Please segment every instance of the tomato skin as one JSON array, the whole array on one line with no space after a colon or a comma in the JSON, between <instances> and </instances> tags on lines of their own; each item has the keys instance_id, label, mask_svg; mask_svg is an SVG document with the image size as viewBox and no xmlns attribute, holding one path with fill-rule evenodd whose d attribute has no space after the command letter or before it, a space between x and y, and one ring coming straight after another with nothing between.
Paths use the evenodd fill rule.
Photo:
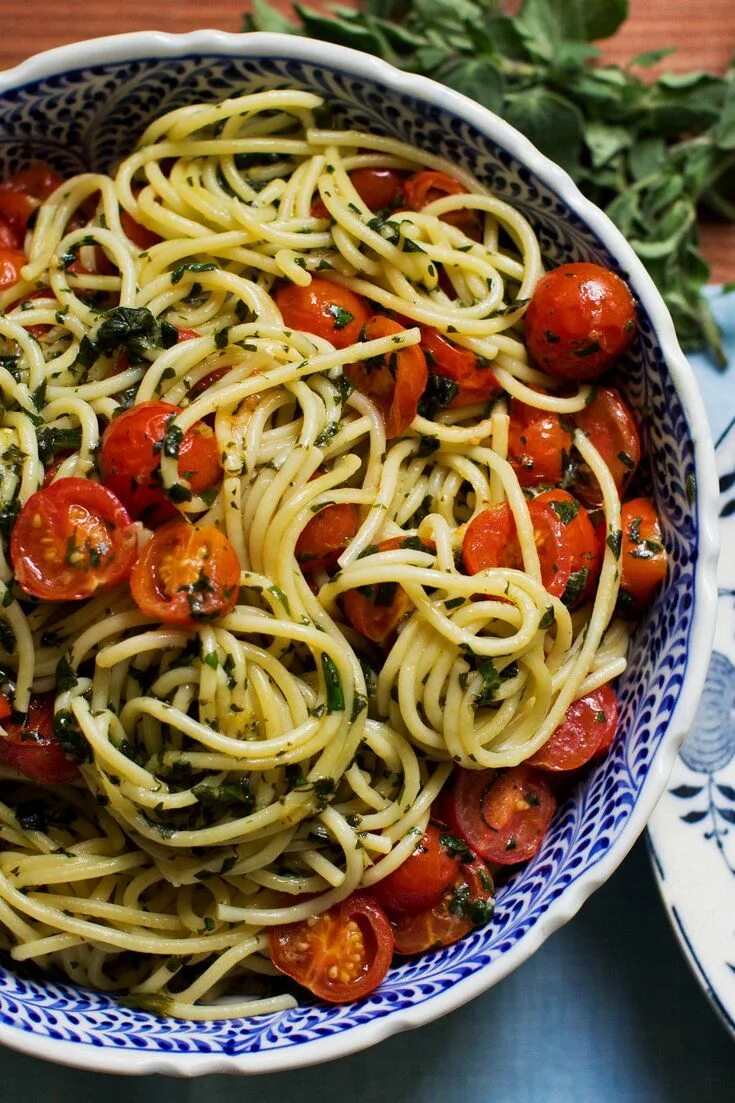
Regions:
<instances>
[{"instance_id":1,"label":"tomato skin","mask_svg":"<svg viewBox=\"0 0 735 1103\"><path fill-rule=\"evenodd\" d=\"M487 861L501 865L512 865L531 859L538 851L556 807L556 800L542 774L523 764L502 771L456 769L454 786L451 792L450 825L478 855Z\"/></svg>"},{"instance_id":2,"label":"tomato skin","mask_svg":"<svg viewBox=\"0 0 735 1103\"><path fill-rule=\"evenodd\" d=\"M475 403L486 401L501 390L493 371L488 367L482 367L477 356L469 350L453 344L437 330L427 326L421 326L422 346L433 369L437 374L450 378L458 384L458 391L449 404L449 408L455 408Z\"/></svg>"},{"instance_id":3,"label":"tomato skin","mask_svg":"<svg viewBox=\"0 0 735 1103\"><path fill-rule=\"evenodd\" d=\"M147 615L164 623L192 627L226 615L237 603L241 568L236 552L225 535L211 525L194 526L184 521L174 521L157 530L145 546L133 565L130 580L131 593L139 608Z\"/></svg>"},{"instance_id":4,"label":"tomato skin","mask_svg":"<svg viewBox=\"0 0 735 1103\"><path fill-rule=\"evenodd\" d=\"M407 180L404 185L403 196L406 205L410 210L418 211L438 199L450 195L467 194L467 188L454 178L440 171L430 170L422 170ZM447 212L441 216L442 220L456 226L469 236L478 239L481 235L481 224L479 214L473 210L461 210Z\"/></svg>"},{"instance_id":5,"label":"tomato skin","mask_svg":"<svg viewBox=\"0 0 735 1103\"><path fill-rule=\"evenodd\" d=\"M569 455L572 447L572 429L554 412L537 409L511 399L508 444L508 458L522 487L531 487L546 483L560 484L564 475L563 463L564 455Z\"/></svg>"},{"instance_id":6,"label":"tomato skin","mask_svg":"<svg viewBox=\"0 0 735 1103\"><path fill-rule=\"evenodd\" d=\"M560 489L549 489L538 494L534 501L539 504L549 504L564 525L566 539L571 551L570 574L564 591L559 595L569 608L575 608L592 592L600 572L604 550L601 552L597 533L586 508L582 505L567 491ZM586 571L586 580L582 573Z\"/></svg>"},{"instance_id":7,"label":"tomato skin","mask_svg":"<svg viewBox=\"0 0 735 1103\"><path fill-rule=\"evenodd\" d=\"M468 858L459 863L456 879L443 895L439 902L416 913L406 913L393 918L392 923L395 940L395 953L408 956L450 945L469 933L476 927L487 923L492 916L493 882L485 863L470 851ZM461 901L465 901L464 906L459 906Z\"/></svg>"},{"instance_id":8,"label":"tomato skin","mask_svg":"<svg viewBox=\"0 0 735 1103\"><path fill-rule=\"evenodd\" d=\"M134 517L153 527L178 517L179 513L165 494L158 481L161 445L172 417L182 412L180 407L165 402L150 401L141 403L125 411L110 422L103 433L100 455L100 467L104 484L115 492ZM186 432L179 446L178 469L180 477L189 479L193 494L199 494L219 481L221 474L217 444L212 430L205 423L197 423Z\"/></svg>"},{"instance_id":9,"label":"tomato skin","mask_svg":"<svg viewBox=\"0 0 735 1103\"><path fill-rule=\"evenodd\" d=\"M474 517L465 530L462 545L462 555L465 571L471 575L486 569L504 566L522 569L522 559L516 537L516 525L510 506L506 502L482 511Z\"/></svg>"},{"instance_id":10,"label":"tomato skin","mask_svg":"<svg viewBox=\"0 0 735 1103\"><path fill-rule=\"evenodd\" d=\"M620 582L621 592L625 594L629 605L632 601L633 610L640 612L649 602L666 577L667 563L667 554L663 543L660 525L655 505L650 498L637 498L622 504L622 515L621 578Z\"/></svg>"},{"instance_id":11,"label":"tomato skin","mask_svg":"<svg viewBox=\"0 0 735 1103\"><path fill-rule=\"evenodd\" d=\"M372 893L390 916L416 912L426 908L433 908L439 901L446 890L456 881L460 859L442 843L442 833L436 825L429 824L413 853L395 870L382 880L372 886Z\"/></svg>"},{"instance_id":12,"label":"tomato skin","mask_svg":"<svg viewBox=\"0 0 735 1103\"><path fill-rule=\"evenodd\" d=\"M345 1003L360 999L372 992L384 979L392 959L394 939L390 924L379 904L368 895L358 891L311 922L300 922L273 928L270 935L270 949L273 965L320 998L333 1003Z\"/></svg>"},{"instance_id":13,"label":"tomato skin","mask_svg":"<svg viewBox=\"0 0 735 1103\"><path fill-rule=\"evenodd\" d=\"M382 168L361 168L349 173L351 183L366 206L373 211L383 210L394 207L400 202L406 174L395 170ZM319 195L312 202L311 213L313 217L328 218L330 213Z\"/></svg>"},{"instance_id":14,"label":"tomato skin","mask_svg":"<svg viewBox=\"0 0 735 1103\"><path fill-rule=\"evenodd\" d=\"M303 572L308 574L327 569L335 565L339 557L357 531L359 524L359 511L356 505L349 503L340 503L326 506L317 512L309 521L300 534L296 546L296 557Z\"/></svg>"},{"instance_id":15,"label":"tomato skin","mask_svg":"<svg viewBox=\"0 0 735 1103\"><path fill-rule=\"evenodd\" d=\"M24 505L13 528L10 545L16 581L26 593L47 601L69 601L86 599L99 591L113 588L128 577L137 551L137 531L123 505L108 488L82 478L62 478L33 494Z\"/></svg>"},{"instance_id":16,"label":"tomato skin","mask_svg":"<svg viewBox=\"0 0 735 1103\"><path fill-rule=\"evenodd\" d=\"M24 192L40 200L45 200L63 183L63 179L51 166L44 162L38 161L12 176L0 181L0 193L11 192Z\"/></svg>"},{"instance_id":17,"label":"tomato skin","mask_svg":"<svg viewBox=\"0 0 735 1103\"><path fill-rule=\"evenodd\" d=\"M364 636L374 642L384 646L414 606L404 589L396 582L370 587L371 594L363 592L366 588L347 590L340 596L344 612L353 627ZM406 538L394 537L380 542L377 546L377 551L387 551L402 547ZM422 541L423 549L433 552L434 547Z\"/></svg>"},{"instance_id":18,"label":"tomato skin","mask_svg":"<svg viewBox=\"0 0 735 1103\"><path fill-rule=\"evenodd\" d=\"M381 411L385 424L386 437L390 438L400 435L408 428L416 416L419 402L428 381L428 371L424 354L419 346L410 346L381 359L380 365L376 367L370 362L361 361L345 366L345 373L358 390L372 399ZM363 328L364 340L369 341L403 333L405 329L396 322L383 315L375 315L368 320Z\"/></svg>"},{"instance_id":19,"label":"tomato skin","mask_svg":"<svg viewBox=\"0 0 735 1103\"><path fill-rule=\"evenodd\" d=\"M16 249L8 248L0 248L0 292L14 286L21 281L21 269L27 262L26 258L24 253Z\"/></svg>"},{"instance_id":20,"label":"tomato skin","mask_svg":"<svg viewBox=\"0 0 735 1103\"><path fill-rule=\"evenodd\" d=\"M0 216L0 250L11 249L19 252L22 241L20 234L19 236L6 218Z\"/></svg>"},{"instance_id":21,"label":"tomato skin","mask_svg":"<svg viewBox=\"0 0 735 1103\"><path fill-rule=\"evenodd\" d=\"M605 387L597 389L589 405L572 416L576 425L585 432L609 468L619 493L623 494L639 465L641 457L641 441L631 411L617 390ZM584 464L580 464L574 479L574 491L592 506L601 504L601 495L598 483Z\"/></svg>"},{"instance_id":22,"label":"tomato skin","mask_svg":"<svg viewBox=\"0 0 735 1103\"><path fill-rule=\"evenodd\" d=\"M162 240L159 236L149 229L136 221L128 212L123 210L120 214L120 218L123 231L128 238L141 250L145 251Z\"/></svg>"},{"instance_id":23,"label":"tomato skin","mask_svg":"<svg viewBox=\"0 0 735 1103\"><path fill-rule=\"evenodd\" d=\"M62 747L53 732L53 722L55 693L31 695L28 711L22 723L8 719L10 708L2 717L2 724L5 731L5 738L0 733L0 762L12 767L34 781L44 784L66 783L75 780L79 775L78 765L64 756Z\"/></svg>"},{"instance_id":24,"label":"tomato skin","mask_svg":"<svg viewBox=\"0 0 735 1103\"><path fill-rule=\"evenodd\" d=\"M40 200L26 193L9 191L10 192L0 192L0 214L13 230L21 240L25 234L29 220L41 204Z\"/></svg>"},{"instance_id":25,"label":"tomato skin","mask_svg":"<svg viewBox=\"0 0 735 1103\"><path fill-rule=\"evenodd\" d=\"M331 342L339 350L359 341L362 330L371 313L366 299L341 286L321 277L314 276L308 287L301 287L294 284L285 284L275 292L274 298L286 326L293 329L312 333Z\"/></svg>"},{"instance_id":26,"label":"tomato skin","mask_svg":"<svg viewBox=\"0 0 735 1103\"><path fill-rule=\"evenodd\" d=\"M608 749L614 739L617 730L618 712L615 695L610 685L606 684L570 705L561 724L552 734L547 742L527 761L527 765L554 772L574 770L583 766L593 758L601 755Z\"/></svg>"},{"instance_id":27,"label":"tomato skin","mask_svg":"<svg viewBox=\"0 0 735 1103\"><path fill-rule=\"evenodd\" d=\"M537 365L554 377L569 381L588 381L597 379L615 363L630 347L636 331L636 312L635 303L628 287L615 273L591 263L572 263L555 268L539 280L525 315L525 338L530 355Z\"/></svg>"}]
</instances>

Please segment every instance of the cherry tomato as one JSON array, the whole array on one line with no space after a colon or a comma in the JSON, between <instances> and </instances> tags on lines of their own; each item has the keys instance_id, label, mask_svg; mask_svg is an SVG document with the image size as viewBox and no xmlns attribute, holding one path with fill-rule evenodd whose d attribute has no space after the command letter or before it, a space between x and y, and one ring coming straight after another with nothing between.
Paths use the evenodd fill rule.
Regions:
<instances>
[{"instance_id":1,"label":"cherry tomato","mask_svg":"<svg viewBox=\"0 0 735 1103\"><path fill-rule=\"evenodd\" d=\"M639 611L648 604L665 579L667 566L667 554L663 543L659 519L653 502L648 498L637 498L622 504L622 516L621 577L620 583L623 610L626 611L628 606L632 606L632 611Z\"/></svg>"},{"instance_id":2,"label":"cherry tomato","mask_svg":"<svg viewBox=\"0 0 735 1103\"><path fill-rule=\"evenodd\" d=\"M576 425L586 433L608 467L618 489L618 493L622 495L638 466L641 456L640 438L631 412L617 390L610 388L598 388L590 404L572 417ZM588 504L599 505L602 499L598 483L585 464L579 462L574 477L574 489Z\"/></svg>"},{"instance_id":3,"label":"cherry tomato","mask_svg":"<svg viewBox=\"0 0 735 1103\"><path fill-rule=\"evenodd\" d=\"M349 503L340 503L325 506L311 518L300 534L296 546L296 557L304 573L313 573L334 566L338 559L356 533L359 525L359 511L356 505Z\"/></svg>"},{"instance_id":4,"label":"cherry tomato","mask_svg":"<svg viewBox=\"0 0 735 1103\"><path fill-rule=\"evenodd\" d=\"M564 458L572 453L572 427L555 412L537 409L512 399L510 406L510 415L508 435L508 458L522 486L529 487L545 483L560 484L565 473Z\"/></svg>"},{"instance_id":5,"label":"cherry tomato","mask_svg":"<svg viewBox=\"0 0 735 1103\"><path fill-rule=\"evenodd\" d=\"M528 503L540 563L542 584L551 595L560 598L572 608L585 595L599 568L597 542L593 528L581 506L568 496L569 501L563 499L564 491L551 491L546 495L540 495ZM480 512L468 525L463 538L462 553L465 568L470 575L489 568L503 567L522 570L524 566L514 518L507 502Z\"/></svg>"},{"instance_id":6,"label":"cherry tomato","mask_svg":"<svg viewBox=\"0 0 735 1103\"><path fill-rule=\"evenodd\" d=\"M0 193L11 192L23 192L42 200L47 199L63 182L63 178L48 164L39 161L33 163L23 170L12 176L0 181Z\"/></svg>"},{"instance_id":7,"label":"cherry tomato","mask_svg":"<svg viewBox=\"0 0 735 1103\"><path fill-rule=\"evenodd\" d=\"M0 248L0 292L14 286L21 281L21 269L27 262L26 258L24 253L18 250L9 248Z\"/></svg>"},{"instance_id":8,"label":"cherry tomato","mask_svg":"<svg viewBox=\"0 0 735 1103\"><path fill-rule=\"evenodd\" d=\"M133 566L130 581L132 597L145 614L168 624L192 626L226 615L236 604L239 590L240 564L236 553L227 537L212 525L194 526L184 521L174 521L157 530L145 546Z\"/></svg>"},{"instance_id":9,"label":"cherry tomato","mask_svg":"<svg viewBox=\"0 0 735 1103\"><path fill-rule=\"evenodd\" d=\"M284 284L275 293L274 298L286 327L314 334L331 342L336 348L341 349L357 342L364 327L371 315L367 300L347 289L320 277L313 277L309 287L301 287L294 284Z\"/></svg>"},{"instance_id":10,"label":"cherry tomato","mask_svg":"<svg viewBox=\"0 0 735 1103\"><path fill-rule=\"evenodd\" d=\"M100 467L104 484L115 492L134 517L143 520L152 527L178 516L178 512L163 491L158 480L161 448L172 417L181 412L181 408L165 402L150 401L138 404L112 420L103 433L100 455ZM222 473L216 440L212 430L201 421L187 431L179 445L178 470L180 477L189 479L193 494L199 494L218 483Z\"/></svg>"},{"instance_id":11,"label":"cherry tomato","mask_svg":"<svg viewBox=\"0 0 735 1103\"><path fill-rule=\"evenodd\" d=\"M354 170L348 175L359 196L370 210L377 211L395 207L401 201L403 186L407 174L395 170L380 168L365 168ZM328 218L329 213L320 196L312 202L311 213L313 217Z\"/></svg>"},{"instance_id":12,"label":"cherry tomato","mask_svg":"<svg viewBox=\"0 0 735 1103\"><path fill-rule=\"evenodd\" d=\"M562 380L585 381L597 379L615 363L631 345L636 329L636 310L633 298L627 286L615 273L591 263L574 263L555 268L538 281L525 316L525 338L531 357L544 371Z\"/></svg>"},{"instance_id":13,"label":"cherry tomato","mask_svg":"<svg viewBox=\"0 0 735 1103\"><path fill-rule=\"evenodd\" d=\"M486 861L503 865L515 864L530 859L538 850L556 807L556 800L540 773L524 764L500 771L457 769L451 796L450 826Z\"/></svg>"},{"instance_id":14,"label":"cherry tomato","mask_svg":"<svg viewBox=\"0 0 735 1103\"><path fill-rule=\"evenodd\" d=\"M10 701L4 694L0 694L0 721L4 720L12 714L12 707Z\"/></svg>"},{"instance_id":15,"label":"cherry tomato","mask_svg":"<svg viewBox=\"0 0 735 1103\"><path fill-rule=\"evenodd\" d=\"M136 221L128 212L123 210L120 214L121 223L123 231L128 238L140 249L144 251L163 240L155 233Z\"/></svg>"},{"instance_id":16,"label":"cherry tomato","mask_svg":"<svg viewBox=\"0 0 735 1103\"><path fill-rule=\"evenodd\" d=\"M16 580L25 592L41 599L53 601L85 600L98 591L112 588L128 577L137 551L137 532L122 504L108 488L82 478L62 478L32 495L24 505L13 528L10 546Z\"/></svg>"},{"instance_id":17,"label":"cherry tomato","mask_svg":"<svg viewBox=\"0 0 735 1103\"><path fill-rule=\"evenodd\" d=\"M364 893L353 893L349 898L314 919L273 928L270 935L270 949L272 961L277 968L322 999L335 1003L351 1002L370 994L384 979L392 959L394 939L390 924L379 904Z\"/></svg>"},{"instance_id":18,"label":"cherry tomato","mask_svg":"<svg viewBox=\"0 0 735 1103\"><path fill-rule=\"evenodd\" d=\"M40 200L24 192L0 192L0 214L21 240L25 234L30 219L41 204Z\"/></svg>"},{"instance_id":19,"label":"cherry tomato","mask_svg":"<svg viewBox=\"0 0 735 1103\"><path fill-rule=\"evenodd\" d=\"M0 735L0 762L12 767L34 781L44 784L65 783L75 780L79 774L78 765L65 757L62 747L53 732L54 702L56 696L52 693L31 695L28 712L22 722L7 719L7 713L2 720L5 736Z\"/></svg>"},{"instance_id":20,"label":"cherry tomato","mask_svg":"<svg viewBox=\"0 0 735 1103\"><path fill-rule=\"evenodd\" d=\"M445 891L455 882L458 873L459 859L456 852L443 842L445 834L436 825L430 824L413 852L399 867L372 887L372 893L390 916L416 912L426 908L433 908L440 900Z\"/></svg>"},{"instance_id":21,"label":"cherry tomato","mask_svg":"<svg viewBox=\"0 0 735 1103\"><path fill-rule=\"evenodd\" d=\"M398 436L406 430L416 416L419 401L428 381L428 371L425 358L420 346L411 346L380 358L376 365L372 359L345 366L345 373L357 389L370 397L380 410L384 420L387 438ZM368 341L403 333L404 329L396 322L383 315L376 315L368 320L363 329L364 339Z\"/></svg>"},{"instance_id":22,"label":"cherry tomato","mask_svg":"<svg viewBox=\"0 0 735 1103\"><path fill-rule=\"evenodd\" d=\"M397 582L386 582L345 591L341 598L345 614L355 629L367 638L378 644L384 644L393 634L404 619L415 607L403 588ZM411 547L415 546L416 537L397 537L382 541L372 550L379 551L393 550L406 545ZM420 549L433 552L435 548L422 541Z\"/></svg>"},{"instance_id":23,"label":"cherry tomato","mask_svg":"<svg viewBox=\"0 0 735 1103\"><path fill-rule=\"evenodd\" d=\"M424 170L407 179L404 185L403 195L407 208L418 211L438 199L450 195L467 194L467 188L454 178L440 171ZM481 237L481 222L478 213L472 210L458 210L445 213L440 217L445 221L457 227L470 237L477 238Z\"/></svg>"},{"instance_id":24,"label":"cherry tomato","mask_svg":"<svg viewBox=\"0 0 735 1103\"><path fill-rule=\"evenodd\" d=\"M589 595L599 575L602 559L597 533L587 510L567 491L560 489L549 489L538 494L534 501L538 504L548 504L561 520L565 530L566 541L571 553L570 573L564 592L560 595L567 606L573 608Z\"/></svg>"},{"instance_id":25,"label":"cherry tomato","mask_svg":"<svg viewBox=\"0 0 735 1103\"><path fill-rule=\"evenodd\" d=\"M22 243L22 238L11 225L8 220L0 216L0 250L10 249L18 252Z\"/></svg>"},{"instance_id":26,"label":"cherry tomato","mask_svg":"<svg viewBox=\"0 0 735 1103\"><path fill-rule=\"evenodd\" d=\"M605 752L613 741L617 728L618 711L615 695L611 686L607 684L572 703L567 710L564 720L552 734L547 742L527 761L527 765L551 771L566 771L580 768L593 758Z\"/></svg>"},{"instance_id":27,"label":"cherry tomato","mask_svg":"<svg viewBox=\"0 0 735 1103\"><path fill-rule=\"evenodd\" d=\"M486 401L501 390L494 374L488 363L483 361L469 350L453 344L437 330L427 326L421 326L422 339L421 344L427 359L433 371L438 374L451 379L458 384L458 390L449 404L450 409L470 404Z\"/></svg>"},{"instance_id":28,"label":"cherry tomato","mask_svg":"<svg viewBox=\"0 0 735 1103\"><path fill-rule=\"evenodd\" d=\"M402 955L414 955L454 943L475 928L486 924L493 916L493 882L485 863L470 851L467 856L459 865L456 878L437 903L418 912L396 916L392 922L395 941L395 952Z\"/></svg>"}]
</instances>

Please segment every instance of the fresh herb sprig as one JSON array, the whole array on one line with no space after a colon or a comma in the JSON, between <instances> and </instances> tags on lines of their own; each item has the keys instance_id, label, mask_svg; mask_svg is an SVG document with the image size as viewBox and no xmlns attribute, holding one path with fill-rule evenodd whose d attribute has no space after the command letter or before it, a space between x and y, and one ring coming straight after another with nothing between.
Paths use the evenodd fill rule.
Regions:
<instances>
[{"instance_id":1,"label":"fresh herb sprig","mask_svg":"<svg viewBox=\"0 0 735 1103\"><path fill-rule=\"evenodd\" d=\"M608 212L648 268L672 313L681 342L687 348L708 348L721 367L726 362L717 325L702 292L710 270L698 246L697 212L705 207L727 220L735 220L735 65L723 77L703 72L667 73L647 82L641 72L671 54L671 49L655 49L634 58L624 67L599 63L600 51L592 42L612 36L628 16L628 0L524 0L518 15L507 15L500 0L365 0L358 11L336 6L324 14L296 5L297 26L263 0L254 0L252 13L245 17L245 29L300 33L372 53L405 70L426 74L468 95L507 119L571 174L586 195Z\"/></svg>"}]
</instances>

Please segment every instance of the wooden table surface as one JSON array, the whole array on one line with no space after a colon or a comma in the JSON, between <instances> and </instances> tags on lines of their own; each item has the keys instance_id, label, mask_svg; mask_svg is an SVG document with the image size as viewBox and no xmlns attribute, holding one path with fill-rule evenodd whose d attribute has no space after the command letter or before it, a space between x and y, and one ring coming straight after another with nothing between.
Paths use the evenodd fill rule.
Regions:
<instances>
[{"instance_id":1,"label":"wooden table surface","mask_svg":"<svg viewBox=\"0 0 735 1103\"><path fill-rule=\"evenodd\" d=\"M31 0L11 4L9 0L2 0L2 33L0 37L0 68L9 67L40 51L77 40L130 31L153 29L181 33L206 26L234 32L240 29L243 13L250 0L158 0L154 10L149 0ZM605 57L620 64L639 52L667 45L676 46L677 53L663 64L675 70L705 69L722 72L735 53L735 0L630 0L630 17L617 36L605 46ZM703 225L703 240L714 280L735 280L735 226ZM329 6L322 0L311 0L310 7L321 8ZM291 7L287 0L278 0L278 6L284 11Z\"/></svg>"}]
</instances>

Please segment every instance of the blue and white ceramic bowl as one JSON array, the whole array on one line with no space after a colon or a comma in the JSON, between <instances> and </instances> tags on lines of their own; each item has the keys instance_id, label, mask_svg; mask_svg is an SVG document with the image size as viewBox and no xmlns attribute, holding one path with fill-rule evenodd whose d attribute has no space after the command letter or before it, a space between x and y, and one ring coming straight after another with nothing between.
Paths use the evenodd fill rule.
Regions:
<instances>
[{"instance_id":1,"label":"blue and white ceramic bowl","mask_svg":"<svg viewBox=\"0 0 735 1103\"><path fill-rule=\"evenodd\" d=\"M428 80L400 72L368 55L295 37L259 34L239 36L206 31L184 36L142 33L77 44L42 54L0 77L0 178L33 158L48 158L63 172L113 169L153 117L192 101L212 101L264 88L295 86L323 94L336 111L338 122L389 133L465 164L500 196L520 208L536 228L549 265L586 258L621 271L629 281L640 303L640 335L625 386L630 402L651 412L643 429L671 561L668 582L634 640L630 666L618 689L623 727L611 755L592 772L560 809L540 853L501 889L494 923L443 951L395 966L380 989L358 1004L340 1007L309 1003L291 1011L247 1021L199 1023L164 1020L119 1006L113 999L0 962L0 1041L28 1053L83 1067L117 1072L178 1074L277 1071L341 1056L444 1014L494 985L535 951L613 871L639 835L665 785L681 741L693 717L707 667L715 611L716 487L712 447L700 398L663 303L636 256L611 223L579 193L570 178L506 124L473 102Z\"/></svg>"}]
</instances>

